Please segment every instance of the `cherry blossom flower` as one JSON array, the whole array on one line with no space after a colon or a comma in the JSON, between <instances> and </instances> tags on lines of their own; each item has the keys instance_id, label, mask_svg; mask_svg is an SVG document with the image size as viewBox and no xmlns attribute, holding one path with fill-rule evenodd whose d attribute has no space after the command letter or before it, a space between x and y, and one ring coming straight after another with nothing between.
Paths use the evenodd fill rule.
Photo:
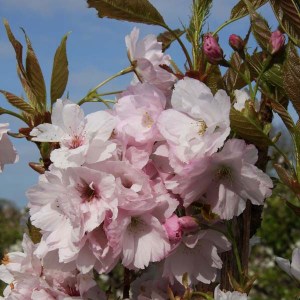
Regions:
<instances>
[{"instance_id":1,"label":"cherry blossom flower","mask_svg":"<svg viewBox=\"0 0 300 300\"><path fill-rule=\"evenodd\" d=\"M165 258L170 249L170 244L163 226L157 218L149 213L139 214L133 214L133 211L129 212L119 212L117 219L111 222L106 228L106 233L108 238L109 244L114 250L116 256L121 255L123 265L130 269L143 269L148 266L150 262L158 262Z\"/></svg>"},{"instance_id":2,"label":"cherry blossom flower","mask_svg":"<svg viewBox=\"0 0 300 300\"><path fill-rule=\"evenodd\" d=\"M7 134L9 130L8 128L9 124L7 123L0 123L0 173L1 173L3 169L5 164L11 164L16 163L19 159L19 157Z\"/></svg>"},{"instance_id":3,"label":"cherry blossom flower","mask_svg":"<svg viewBox=\"0 0 300 300\"><path fill-rule=\"evenodd\" d=\"M215 281L217 277L217 270L222 269L222 262L219 253L226 251L230 249L230 243L223 235L218 232L211 230L201 230L196 234L184 236L181 242L168 256L165 260L164 263L163 277L168 278L172 285L175 279L181 284L184 273L188 273L189 281L190 283L195 284L200 281L207 284Z\"/></svg>"},{"instance_id":4,"label":"cherry blossom flower","mask_svg":"<svg viewBox=\"0 0 300 300\"><path fill-rule=\"evenodd\" d=\"M154 85L166 94L168 94L176 79L176 77L172 74L162 68L161 69L161 65L169 65L171 60L170 56L163 53L162 50L162 45L157 39L155 35L148 35L142 40L138 42L139 34L139 30L135 27L129 35L125 39L126 44L129 58L132 64L135 65L137 74L139 79L143 82L149 83ZM136 78L134 82L137 82Z\"/></svg>"},{"instance_id":5,"label":"cherry blossom flower","mask_svg":"<svg viewBox=\"0 0 300 300\"><path fill-rule=\"evenodd\" d=\"M294 278L298 281L300 281L300 248L295 248L293 251L292 255L292 259L291 263L289 260L279 257L276 257L275 259L280 268L284 271L290 276Z\"/></svg>"},{"instance_id":6,"label":"cherry blossom flower","mask_svg":"<svg viewBox=\"0 0 300 300\"><path fill-rule=\"evenodd\" d=\"M214 293L214 300L246 300L248 299L247 294L238 292L236 291L232 292L228 291L229 292L224 292L220 289L220 285L219 285L215 288Z\"/></svg>"},{"instance_id":7,"label":"cherry blossom flower","mask_svg":"<svg viewBox=\"0 0 300 300\"><path fill-rule=\"evenodd\" d=\"M114 109L117 120L116 131L117 139L120 139L127 144L135 146L152 143L162 138L156 126L156 122L160 114L164 109L166 105L166 99L160 90L149 84L138 84L135 86L131 86L118 101L115 106Z\"/></svg>"},{"instance_id":8,"label":"cherry blossom flower","mask_svg":"<svg viewBox=\"0 0 300 300\"><path fill-rule=\"evenodd\" d=\"M105 111L99 111L88 115L84 118L84 113L78 105L73 103L68 100L64 100L58 99L53 108L51 119L53 124L46 123L36 126L30 133L33 141L46 142L59 142L60 148L52 151L50 158L56 167L61 168L80 166L85 163L93 163L107 159L111 157L116 145L108 141L111 135L115 125L115 118L109 113Z\"/></svg>"},{"instance_id":9,"label":"cherry blossom flower","mask_svg":"<svg viewBox=\"0 0 300 300\"><path fill-rule=\"evenodd\" d=\"M43 299L47 300L80 299L106 299L104 293L97 287L96 283L93 279L91 273L83 275L78 272L73 264L59 265L57 252L53 252L48 255L42 260L35 256L34 252L38 245L34 245L30 239L25 233L22 244L25 252L18 252L10 253L6 255L0 268L0 279L8 284L4 292L4 299L13 300L36 300Z\"/></svg>"},{"instance_id":10,"label":"cherry blossom flower","mask_svg":"<svg viewBox=\"0 0 300 300\"><path fill-rule=\"evenodd\" d=\"M32 224L41 229L43 234L41 242L35 253L40 257L44 257L49 251L58 250L60 261L65 263L70 261L77 260L78 266L83 272L88 272L93 266L91 265L85 266L79 263L82 261L82 254L86 252L87 245L86 244L91 237L92 232L102 224L106 216L106 213L111 212L115 218L117 214L117 199L115 196L115 179L113 175L84 167L78 167L62 170L54 170L47 172L41 177L38 185L30 189L27 193L28 198ZM89 260L95 262L94 257Z\"/></svg>"},{"instance_id":11,"label":"cherry blossom flower","mask_svg":"<svg viewBox=\"0 0 300 300\"><path fill-rule=\"evenodd\" d=\"M169 109L162 112L158 120L158 127L161 133L166 140L170 147L170 152L173 152L181 162L188 163L205 155L210 155L218 150L223 144L230 131L229 122L230 100L225 91L220 90L213 96L209 88L203 83L197 80L187 77L175 84L175 89L171 98L171 102L173 109Z\"/></svg>"},{"instance_id":12,"label":"cherry blossom flower","mask_svg":"<svg viewBox=\"0 0 300 300\"><path fill-rule=\"evenodd\" d=\"M175 175L167 184L167 188L171 188L174 193L179 193L184 200L184 206L187 207L193 202L198 200L211 206L213 212L219 215L221 219L230 219L242 213L245 208L247 199L248 199L255 205L262 205L265 199L271 195L272 181L269 177L254 165L258 159L257 150L253 145L248 145L242 140L232 139L227 141L224 147L221 151L201 160L197 165L192 165L187 167L185 176Z\"/></svg>"}]
</instances>

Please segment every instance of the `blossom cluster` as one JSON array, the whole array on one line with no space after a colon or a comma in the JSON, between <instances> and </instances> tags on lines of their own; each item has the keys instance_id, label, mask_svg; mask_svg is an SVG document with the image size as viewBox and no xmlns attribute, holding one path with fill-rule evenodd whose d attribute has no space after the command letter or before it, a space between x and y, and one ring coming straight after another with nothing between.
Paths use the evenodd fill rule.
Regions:
<instances>
[{"instance_id":1,"label":"blossom cluster","mask_svg":"<svg viewBox=\"0 0 300 300\"><path fill-rule=\"evenodd\" d=\"M204 83L186 76L180 80L161 65L170 65L170 57L162 52L161 45L152 34L139 42L139 31L135 28L126 39L129 59L135 68L135 76L129 87L117 97L116 105L110 110L104 110L85 115L80 106L66 99L58 99L52 110L51 124L42 124L31 130L32 141L55 143L55 148L51 153L51 166L39 179L39 183L28 190L30 222L41 231L41 241L34 245L26 235L23 242L24 253L10 253L1 268L0 278L9 284L3 299L21 299L18 295L26 295L22 299L101 299L101 292L96 287L91 275L94 269L100 274L109 273L119 262L129 270L139 270L155 265L155 276L148 276L150 267L145 272L145 280L136 284L138 288L133 293L133 299L166 299L166 290L169 285L180 291L184 274L188 273L189 284L216 282L222 263L220 253L230 250L231 244L222 232L225 222L243 213L248 199L255 205L262 205L265 198L271 195L272 180L254 165L258 159L257 149L240 139L230 138L230 123L229 114L231 107L230 97L221 89L214 95ZM225 300L226 294L218 290L214 293Z\"/></svg>"}]
</instances>

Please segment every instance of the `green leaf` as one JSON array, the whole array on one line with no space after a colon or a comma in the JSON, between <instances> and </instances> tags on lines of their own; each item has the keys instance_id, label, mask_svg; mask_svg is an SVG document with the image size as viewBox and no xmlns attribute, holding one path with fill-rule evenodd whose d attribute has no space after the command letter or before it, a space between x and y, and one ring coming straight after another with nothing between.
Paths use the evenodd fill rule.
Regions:
<instances>
[{"instance_id":1,"label":"green leaf","mask_svg":"<svg viewBox=\"0 0 300 300\"><path fill-rule=\"evenodd\" d=\"M297 52L297 49L291 44L293 43L289 43L287 47L287 57L284 63L283 68L283 85L285 90L295 109L298 114L299 117L300 115L300 58Z\"/></svg>"},{"instance_id":2,"label":"green leaf","mask_svg":"<svg viewBox=\"0 0 300 300\"><path fill-rule=\"evenodd\" d=\"M33 115L35 112L34 108L23 99L13 94L3 90L0 90L0 93L2 93L10 104L22 111L27 113L31 115Z\"/></svg>"},{"instance_id":3,"label":"green leaf","mask_svg":"<svg viewBox=\"0 0 300 300\"><path fill-rule=\"evenodd\" d=\"M294 130L292 129L296 126L295 125L290 115L286 109L278 102L274 101L272 101L271 104L272 109L280 116L283 122L289 130Z\"/></svg>"},{"instance_id":4,"label":"green leaf","mask_svg":"<svg viewBox=\"0 0 300 300\"><path fill-rule=\"evenodd\" d=\"M261 127L252 120L244 115L243 113L232 108L230 112L230 122L232 130L238 134L238 136L239 136L247 141L252 143L260 147L261 146L268 146L273 145L273 143L271 139L266 135Z\"/></svg>"},{"instance_id":5,"label":"green leaf","mask_svg":"<svg viewBox=\"0 0 300 300\"><path fill-rule=\"evenodd\" d=\"M32 91L35 95L37 101L35 106L36 106L39 112L43 112L46 111L46 88L44 79L42 71L39 63L29 38L26 33L24 29L22 29L24 33L27 45L26 66L26 77L30 84Z\"/></svg>"},{"instance_id":6,"label":"green leaf","mask_svg":"<svg viewBox=\"0 0 300 300\"><path fill-rule=\"evenodd\" d=\"M283 65L280 63L272 63L270 67L266 70L262 76L262 80L266 81L269 84L283 88ZM251 68L251 73L256 73L256 75L260 74L263 69L264 66L265 54L261 52L259 52L252 55L253 56L248 56L247 59Z\"/></svg>"},{"instance_id":7,"label":"green leaf","mask_svg":"<svg viewBox=\"0 0 300 300\"><path fill-rule=\"evenodd\" d=\"M162 44L162 51L164 51L169 48L172 43L172 42L176 40L176 38L174 35L175 34L179 37L185 33L185 31L178 29L173 30L173 32L175 33L173 34L169 31L166 31L158 35L157 38L158 42L161 42Z\"/></svg>"},{"instance_id":8,"label":"green leaf","mask_svg":"<svg viewBox=\"0 0 300 300\"><path fill-rule=\"evenodd\" d=\"M243 0L246 5L250 15L252 31L255 38L257 42L260 46L262 49L267 50L270 48L270 41L271 33L270 28L267 22L259 13L255 11L255 8L249 0Z\"/></svg>"},{"instance_id":9,"label":"green leaf","mask_svg":"<svg viewBox=\"0 0 300 300\"><path fill-rule=\"evenodd\" d=\"M165 27L166 25L164 19L156 9L149 1L145 0L86 0L90 8L95 8L98 12L98 16L101 18L105 17L124 21L135 22L153 25L159 25Z\"/></svg>"},{"instance_id":10,"label":"green leaf","mask_svg":"<svg viewBox=\"0 0 300 300\"><path fill-rule=\"evenodd\" d=\"M294 43L300 47L300 11L299 7L296 2L297 1L291 0L270 0L271 5L273 9L275 15L282 28L287 34Z\"/></svg>"},{"instance_id":11,"label":"green leaf","mask_svg":"<svg viewBox=\"0 0 300 300\"><path fill-rule=\"evenodd\" d=\"M244 2L245 1L241 0L232 9L230 19L240 18L245 16L249 14L247 7ZM250 2L255 9L257 9L269 1L267 0L251 0Z\"/></svg>"},{"instance_id":12,"label":"green leaf","mask_svg":"<svg viewBox=\"0 0 300 300\"><path fill-rule=\"evenodd\" d=\"M62 39L61 43L57 49L54 58L52 73L51 80L51 106L58 99L62 96L65 90L68 80L69 73L68 66L68 62L66 50L66 45L67 39L69 34L66 34Z\"/></svg>"}]
</instances>

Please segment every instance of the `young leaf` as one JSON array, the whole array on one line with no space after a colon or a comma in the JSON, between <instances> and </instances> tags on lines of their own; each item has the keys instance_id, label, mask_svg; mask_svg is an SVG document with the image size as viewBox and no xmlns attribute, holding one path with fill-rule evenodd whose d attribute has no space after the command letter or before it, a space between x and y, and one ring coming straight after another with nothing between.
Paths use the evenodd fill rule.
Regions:
<instances>
[{"instance_id":1,"label":"young leaf","mask_svg":"<svg viewBox=\"0 0 300 300\"><path fill-rule=\"evenodd\" d=\"M266 135L261 127L252 120L244 115L243 113L232 108L230 112L230 121L232 130L236 132L240 137L258 146L268 146L273 145L273 143L271 139Z\"/></svg>"},{"instance_id":2,"label":"young leaf","mask_svg":"<svg viewBox=\"0 0 300 300\"><path fill-rule=\"evenodd\" d=\"M267 22L259 13L255 11L255 8L249 0L243 0L246 5L250 15L252 31L255 38L260 47L265 50L268 50L269 48L271 33L270 28Z\"/></svg>"},{"instance_id":3,"label":"young leaf","mask_svg":"<svg viewBox=\"0 0 300 300\"><path fill-rule=\"evenodd\" d=\"M2 93L10 104L22 111L27 113L31 115L33 115L35 111L34 108L23 99L13 94L3 90L0 90L0 93Z\"/></svg>"},{"instance_id":4,"label":"young leaf","mask_svg":"<svg viewBox=\"0 0 300 300\"><path fill-rule=\"evenodd\" d=\"M299 116L300 116L300 58L297 52L297 49L291 44L293 43L289 43L287 47L287 57L284 63L283 68L283 82L284 88L293 105Z\"/></svg>"},{"instance_id":5,"label":"young leaf","mask_svg":"<svg viewBox=\"0 0 300 300\"><path fill-rule=\"evenodd\" d=\"M169 31L165 31L165 32L159 34L157 37L158 42L161 42L162 44L162 51L164 51L169 48L172 43L172 42L176 40L175 36ZM173 30L173 31L179 38L183 33L184 35L185 31L178 29Z\"/></svg>"},{"instance_id":6,"label":"young leaf","mask_svg":"<svg viewBox=\"0 0 300 300\"><path fill-rule=\"evenodd\" d=\"M223 78L226 85L228 91L232 91L236 89L240 89L247 85L247 84L236 71L243 73L244 73L245 69L245 65L243 64L242 60L237 52L234 52L231 57L230 62L230 63L233 68L228 68Z\"/></svg>"},{"instance_id":7,"label":"young leaf","mask_svg":"<svg viewBox=\"0 0 300 300\"><path fill-rule=\"evenodd\" d=\"M86 0L90 8L95 8L98 12L98 16L101 18L105 17L124 21L135 22L153 25L159 25L165 27L166 25L164 19L156 9L149 1L145 0Z\"/></svg>"},{"instance_id":8,"label":"young leaf","mask_svg":"<svg viewBox=\"0 0 300 300\"><path fill-rule=\"evenodd\" d=\"M300 216L300 207L296 206L290 202L288 201L286 201L287 206L298 216Z\"/></svg>"},{"instance_id":9,"label":"young leaf","mask_svg":"<svg viewBox=\"0 0 300 300\"><path fill-rule=\"evenodd\" d=\"M51 80L51 87L50 91L51 97L51 106L52 106L54 102L62 96L65 90L68 80L69 71L68 68L68 63L66 49L66 43L68 35L67 33L62 39L60 46L57 49L54 58L52 73Z\"/></svg>"},{"instance_id":10,"label":"young leaf","mask_svg":"<svg viewBox=\"0 0 300 300\"><path fill-rule=\"evenodd\" d=\"M241 18L249 14L247 7L244 2L245 1L241 0L232 9L230 19ZM250 2L255 9L257 9L269 1L267 0L251 0Z\"/></svg>"},{"instance_id":11,"label":"young leaf","mask_svg":"<svg viewBox=\"0 0 300 300\"><path fill-rule=\"evenodd\" d=\"M26 68L26 77L29 82L33 92L35 94L37 101L36 106L40 112L42 112L46 111L46 88L44 79L41 68L39 64L38 60L32 47L32 45L24 29L22 29L24 33L27 45Z\"/></svg>"},{"instance_id":12,"label":"young leaf","mask_svg":"<svg viewBox=\"0 0 300 300\"><path fill-rule=\"evenodd\" d=\"M295 125L290 115L286 109L278 102L274 101L272 101L271 104L272 109L280 116L283 122L289 130L294 130L292 129L296 126Z\"/></svg>"},{"instance_id":13,"label":"young leaf","mask_svg":"<svg viewBox=\"0 0 300 300\"><path fill-rule=\"evenodd\" d=\"M210 68L210 69L204 82L211 90L214 95L218 90L223 89L224 89L224 84L219 66L215 65L211 65Z\"/></svg>"},{"instance_id":14,"label":"young leaf","mask_svg":"<svg viewBox=\"0 0 300 300\"><path fill-rule=\"evenodd\" d=\"M275 15L282 28L287 34L294 43L300 47L300 10L298 5L297 7L297 0L296 1L292 0L283 0L285 1L277 0L270 0L271 5L273 9Z\"/></svg>"}]
</instances>

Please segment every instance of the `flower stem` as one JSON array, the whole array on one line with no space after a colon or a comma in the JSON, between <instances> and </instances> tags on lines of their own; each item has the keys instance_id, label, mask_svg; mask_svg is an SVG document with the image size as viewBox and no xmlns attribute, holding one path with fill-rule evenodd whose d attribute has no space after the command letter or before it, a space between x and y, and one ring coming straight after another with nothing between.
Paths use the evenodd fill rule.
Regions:
<instances>
[{"instance_id":1,"label":"flower stem","mask_svg":"<svg viewBox=\"0 0 300 300\"><path fill-rule=\"evenodd\" d=\"M86 102L88 102L93 94L96 93L96 92L99 88L103 86L112 80L118 77L129 73L134 71L134 66L130 66L111 76L102 82L97 85L97 86L90 90L86 96L77 103L79 106ZM108 95L108 93L105 94ZM102 95L104 95L103 93Z\"/></svg>"}]
</instances>

